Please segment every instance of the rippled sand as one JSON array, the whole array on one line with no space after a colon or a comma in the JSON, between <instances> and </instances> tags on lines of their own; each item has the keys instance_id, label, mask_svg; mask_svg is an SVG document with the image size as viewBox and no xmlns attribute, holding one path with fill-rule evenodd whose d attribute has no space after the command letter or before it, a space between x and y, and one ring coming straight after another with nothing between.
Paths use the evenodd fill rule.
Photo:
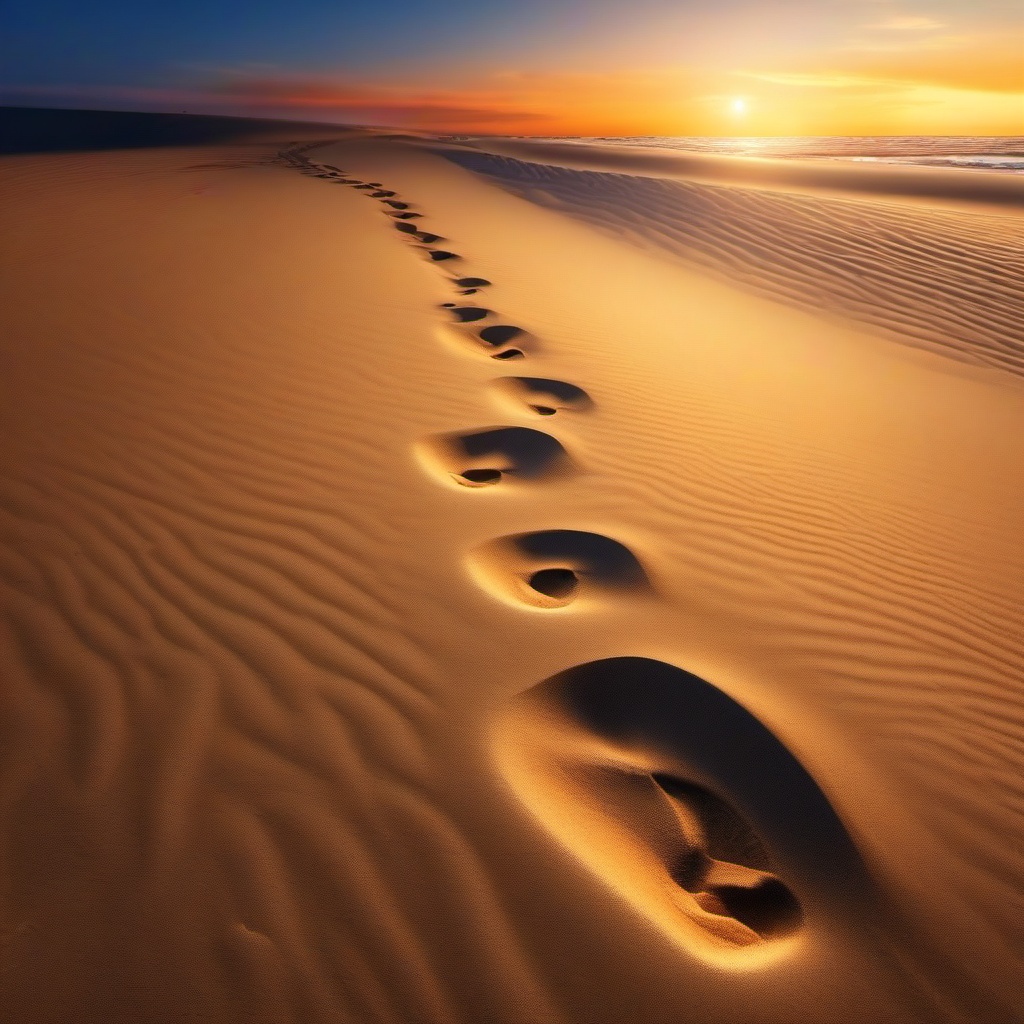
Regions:
<instances>
[{"instance_id":1,"label":"rippled sand","mask_svg":"<svg viewBox=\"0 0 1024 1024\"><path fill-rule=\"evenodd\" d=\"M627 152L613 168L526 146L348 133L339 142L296 128L294 135L193 147L3 157L0 508L2 851L0 1018L23 1022L455 1022L496 1024L1010 1022L1018 1015L1024 720L1021 698L1022 504L1021 202L962 183L916 195L820 180L713 181Z\"/></svg>"}]
</instances>

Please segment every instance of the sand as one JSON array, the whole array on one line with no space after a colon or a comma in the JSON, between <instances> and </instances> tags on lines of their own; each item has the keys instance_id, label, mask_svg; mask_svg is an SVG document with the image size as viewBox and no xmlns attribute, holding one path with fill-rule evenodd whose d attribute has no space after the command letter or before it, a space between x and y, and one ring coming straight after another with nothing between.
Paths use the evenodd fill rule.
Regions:
<instances>
[{"instance_id":1,"label":"sand","mask_svg":"<svg viewBox=\"0 0 1024 1024\"><path fill-rule=\"evenodd\" d=\"M929 186L904 197L860 167L863 188L824 177L727 181L653 167L643 153L615 154L615 168L499 140L466 142L298 129L201 145L17 155L2 158L0 552L2 714L0 1019L21 1022L464 1022L468 1024L821 1024L1018 1021L1024 785L1022 478L1021 213L1014 201Z\"/></svg>"}]
</instances>

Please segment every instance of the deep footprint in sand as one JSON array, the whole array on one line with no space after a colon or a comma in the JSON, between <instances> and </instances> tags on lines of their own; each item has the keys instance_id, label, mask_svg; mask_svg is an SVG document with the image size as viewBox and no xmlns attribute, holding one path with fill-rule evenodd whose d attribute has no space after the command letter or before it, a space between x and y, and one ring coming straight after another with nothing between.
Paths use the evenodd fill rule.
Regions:
<instances>
[{"instance_id":1,"label":"deep footprint in sand","mask_svg":"<svg viewBox=\"0 0 1024 1024\"><path fill-rule=\"evenodd\" d=\"M482 320L491 315L491 311L483 307L469 306L454 306L450 311L453 317L458 321L464 323Z\"/></svg>"},{"instance_id":2,"label":"deep footprint in sand","mask_svg":"<svg viewBox=\"0 0 1024 1024\"><path fill-rule=\"evenodd\" d=\"M772 732L747 709L708 681L666 663L639 657L619 657L578 665L518 695L497 722L495 750L506 778L537 819L587 867L687 951L723 966L756 964L793 946L789 940L810 925L835 926L820 915L847 907L852 921L872 907L871 882L849 835L812 777Z\"/></svg>"},{"instance_id":3,"label":"deep footprint in sand","mask_svg":"<svg viewBox=\"0 0 1024 1024\"><path fill-rule=\"evenodd\" d=\"M599 534L574 530L549 530L505 537L479 547L469 558L469 565L481 584L494 593L516 604L545 609L560 608L584 597L593 600L613 596L641 596L652 589L646 572L634 554L620 542Z\"/></svg>"},{"instance_id":4,"label":"deep footprint in sand","mask_svg":"<svg viewBox=\"0 0 1024 1024\"><path fill-rule=\"evenodd\" d=\"M401 201L393 200L385 200L384 204L396 210L403 211L408 210L409 204Z\"/></svg>"},{"instance_id":5,"label":"deep footprint in sand","mask_svg":"<svg viewBox=\"0 0 1024 1024\"><path fill-rule=\"evenodd\" d=\"M575 385L559 380L529 377L504 377L492 382L492 388L502 397L520 406L524 405L539 415L550 416L566 411L577 412L587 410L593 406L593 402L587 392Z\"/></svg>"},{"instance_id":6,"label":"deep footprint in sand","mask_svg":"<svg viewBox=\"0 0 1024 1024\"><path fill-rule=\"evenodd\" d=\"M428 258L436 262L446 261L461 258L454 252L443 250L429 250L424 250L427 254Z\"/></svg>"},{"instance_id":7,"label":"deep footprint in sand","mask_svg":"<svg viewBox=\"0 0 1024 1024\"><path fill-rule=\"evenodd\" d=\"M513 341L520 341L528 335L524 329L512 325L500 324L484 327L478 333L478 337L489 346L498 347L505 345Z\"/></svg>"},{"instance_id":8,"label":"deep footprint in sand","mask_svg":"<svg viewBox=\"0 0 1024 1024\"><path fill-rule=\"evenodd\" d=\"M441 307L451 314L456 323L439 326L438 333L445 343L464 351L468 350L477 354L504 361L525 358L527 351L536 351L538 347L537 339L524 330L506 325L492 325L496 330L492 332L488 327L475 328L475 325L493 315L492 311L479 307L469 307L446 303Z\"/></svg>"},{"instance_id":9,"label":"deep footprint in sand","mask_svg":"<svg viewBox=\"0 0 1024 1024\"><path fill-rule=\"evenodd\" d=\"M460 295L471 295L475 294L483 287L489 286L492 283L486 279L475 277L465 277L452 280L459 289Z\"/></svg>"},{"instance_id":10,"label":"deep footprint in sand","mask_svg":"<svg viewBox=\"0 0 1024 1024\"><path fill-rule=\"evenodd\" d=\"M572 466L571 459L560 442L549 434L528 427L508 426L438 435L422 440L417 447L417 453L424 464L438 475L462 485L480 487L506 482L538 480L569 472Z\"/></svg>"}]
</instances>

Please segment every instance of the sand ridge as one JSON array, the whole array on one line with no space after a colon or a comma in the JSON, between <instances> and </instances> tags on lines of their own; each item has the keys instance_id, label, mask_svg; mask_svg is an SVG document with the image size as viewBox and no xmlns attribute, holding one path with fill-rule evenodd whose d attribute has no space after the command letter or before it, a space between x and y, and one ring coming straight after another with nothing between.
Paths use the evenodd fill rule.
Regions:
<instances>
[{"instance_id":1,"label":"sand ridge","mask_svg":"<svg viewBox=\"0 0 1024 1024\"><path fill-rule=\"evenodd\" d=\"M490 177L520 195L641 244L661 249L696 267L762 295L809 310L824 310L884 331L899 342L929 346L947 355L1024 375L1021 327L1024 323L1023 258L1020 223L984 213L917 209L900 205L676 180L528 162L497 154L441 150L450 159Z\"/></svg>"}]
</instances>

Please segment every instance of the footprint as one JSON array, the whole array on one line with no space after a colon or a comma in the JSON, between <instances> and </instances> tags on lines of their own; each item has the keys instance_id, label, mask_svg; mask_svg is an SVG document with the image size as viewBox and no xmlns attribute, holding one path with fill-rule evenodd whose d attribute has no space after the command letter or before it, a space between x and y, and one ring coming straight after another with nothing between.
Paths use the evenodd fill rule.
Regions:
<instances>
[{"instance_id":1,"label":"footprint","mask_svg":"<svg viewBox=\"0 0 1024 1024\"><path fill-rule=\"evenodd\" d=\"M393 219L405 221L415 219L421 219L423 215L413 212L401 212L397 213L389 214Z\"/></svg>"},{"instance_id":2,"label":"footprint","mask_svg":"<svg viewBox=\"0 0 1024 1024\"><path fill-rule=\"evenodd\" d=\"M428 258L436 262L451 260L460 258L457 253L443 250L424 250L428 254Z\"/></svg>"},{"instance_id":3,"label":"footprint","mask_svg":"<svg viewBox=\"0 0 1024 1024\"><path fill-rule=\"evenodd\" d=\"M418 228L414 225L404 220L395 223L394 226L396 230L403 233L415 236L419 234Z\"/></svg>"},{"instance_id":4,"label":"footprint","mask_svg":"<svg viewBox=\"0 0 1024 1024\"><path fill-rule=\"evenodd\" d=\"M435 330L439 339L446 345L464 352L468 349L478 355L485 355L495 359L521 359L526 357L526 353L538 351L538 340L522 330L513 337L518 344L512 345L498 341L485 341L480 336L481 332L474 325L490 314L490 310L477 306L459 306L446 302L441 304L441 308L453 314L457 324L439 324Z\"/></svg>"},{"instance_id":5,"label":"footprint","mask_svg":"<svg viewBox=\"0 0 1024 1024\"><path fill-rule=\"evenodd\" d=\"M418 231L415 236L419 242L426 244L432 244L437 242L443 240L442 236L428 232Z\"/></svg>"},{"instance_id":6,"label":"footprint","mask_svg":"<svg viewBox=\"0 0 1024 1024\"><path fill-rule=\"evenodd\" d=\"M527 427L511 426L491 428L469 432L438 435L421 441L417 449L420 458L430 469L459 484L469 486L487 486L510 480L535 480L569 472L572 462L561 443L549 434Z\"/></svg>"},{"instance_id":7,"label":"footprint","mask_svg":"<svg viewBox=\"0 0 1024 1024\"><path fill-rule=\"evenodd\" d=\"M393 197L397 194L393 191L389 190L378 190L372 193L372 198L388 198Z\"/></svg>"},{"instance_id":8,"label":"footprint","mask_svg":"<svg viewBox=\"0 0 1024 1024\"><path fill-rule=\"evenodd\" d=\"M835 925L819 916L846 906L856 916L872 905L871 882L849 835L812 777L765 725L727 694L695 675L665 663L644 658L619 657L573 667L519 695L497 723L495 749L505 776L533 815L586 866L686 950L721 966L744 966L791 947L790 939L811 925Z\"/></svg>"},{"instance_id":9,"label":"footprint","mask_svg":"<svg viewBox=\"0 0 1024 1024\"><path fill-rule=\"evenodd\" d=\"M451 309L451 313L456 320L460 322L470 322L484 319L491 314L491 311L483 307L469 306L457 306Z\"/></svg>"},{"instance_id":10,"label":"footprint","mask_svg":"<svg viewBox=\"0 0 1024 1024\"><path fill-rule=\"evenodd\" d=\"M584 597L595 599L611 594L636 596L650 590L651 586L644 568L630 550L619 542L599 534L573 530L551 530L516 535L488 543L475 551L470 558L470 567L483 585L500 596L515 603L546 609L562 607Z\"/></svg>"},{"instance_id":11,"label":"footprint","mask_svg":"<svg viewBox=\"0 0 1024 1024\"><path fill-rule=\"evenodd\" d=\"M582 411L594 406L590 397L581 387L562 381L542 378L524 377L505 377L492 382L492 386L500 395L511 400L517 405L524 404L539 415L550 416L562 411Z\"/></svg>"},{"instance_id":12,"label":"footprint","mask_svg":"<svg viewBox=\"0 0 1024 1024\"><path fill-rule=\"evenodd\" d=\"M478 336L486 343L494 347L502 346L514 340L524 338L527 333L521 328L510 325L491 325L481 329Z\"/></svg>"},{"instance_id":13,"label":"footprint","mask_svg":"<svg viewBox=\"0 0 1024 1024\"><path fill-rule=\"evenodd\" d=\"M367 183L363 183L355 186L356 190L362 190L367 191L371 190L375 187Z\"/></svg>"},{"instance_id":14,"label":"footprint","mask_svg":"<svg viewBox=\"0 0 1024 1024\"><path fill-rule=\"evenodd\" d=\"M492 358L504 360L525 358L526 351L537 351L537 340L525 330L509 325L490 325L475 329L471 325L493 316L493 312L483 307L469 306L458 306L452 303L446 303L441 305L451 314L456 323L439 326L438 331L440 337L447 343L463 350L468 349L478 354L486 354Z\"/></svg>"},{"instance_id":15,"label":"footprint","mask_svg":"<svg viewBox=\"0 0 1024 1024\"><path fill-rule=\"evenodd\" d=\"M383 204L400 211L407 210L409 205L405 202L394 200L385 200Z\"/></svg>"},{"instance_id":16,"label":"footprint","mask_svg":"<svg viewBox=\"0 0 1024 1024\"><path fill-rule=\"evenodd\" d=\"M462 277L454 280L454 284L461 288L469 288L476 289L491 285L490 281L486 279L478 277Z\"/></svg>"}]
</instances>

